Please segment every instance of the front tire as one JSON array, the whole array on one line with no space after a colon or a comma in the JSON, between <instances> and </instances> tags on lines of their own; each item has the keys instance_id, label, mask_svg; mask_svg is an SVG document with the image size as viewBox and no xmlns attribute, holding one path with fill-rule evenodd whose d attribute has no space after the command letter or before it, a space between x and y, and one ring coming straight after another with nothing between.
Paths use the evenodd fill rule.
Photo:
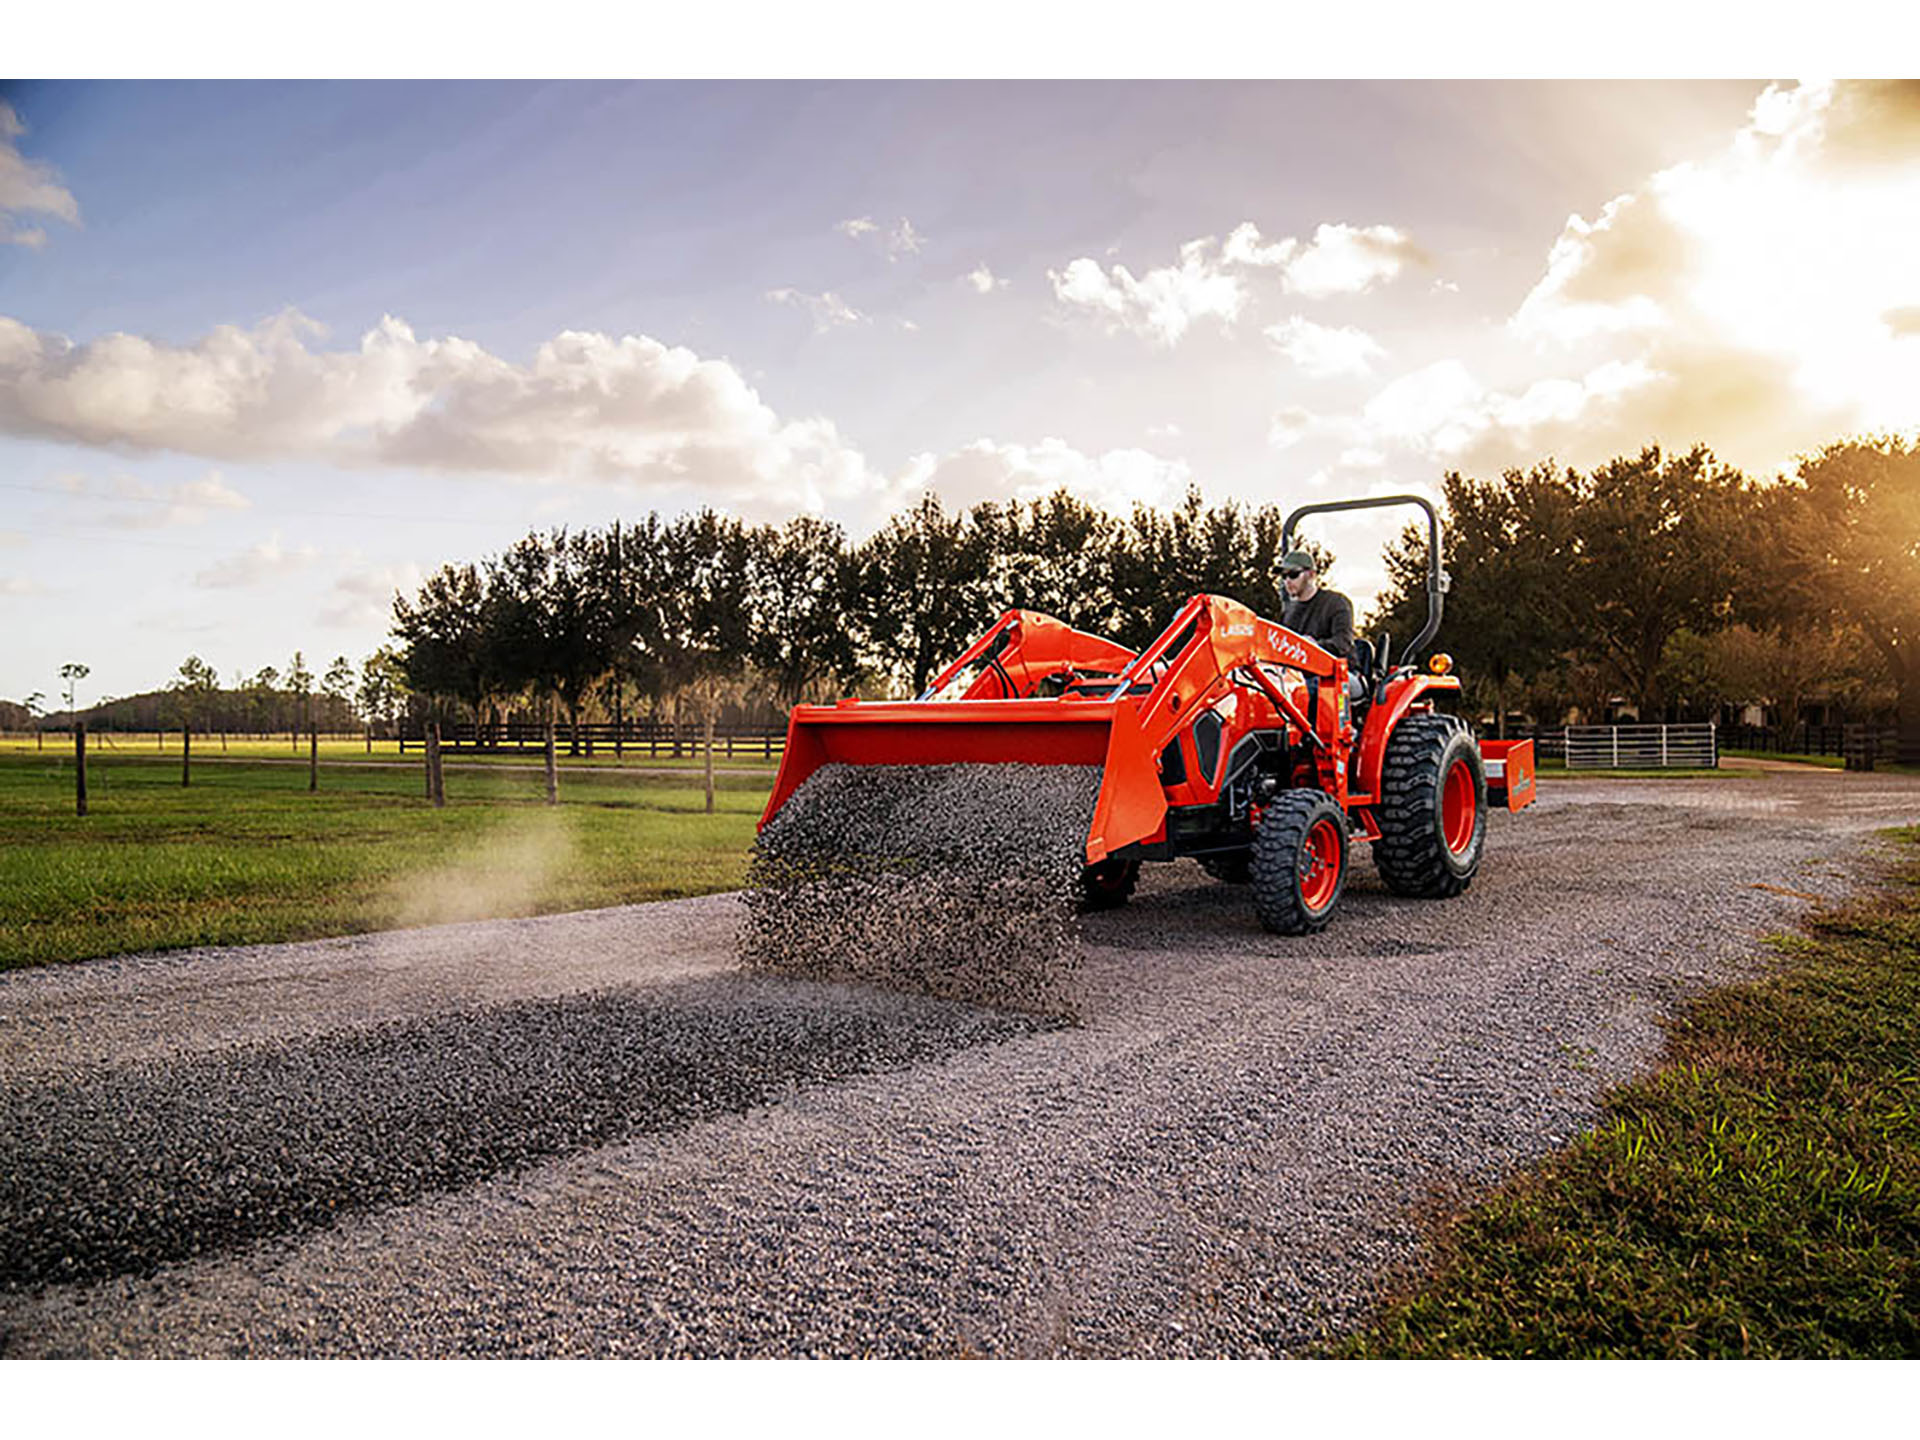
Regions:
<instances>
[{"instance_id":1,"label":"front tire","mask_svg":"<svg viewBox=\"0 0 1920 1440\"><path fill-rule=\"evenodd\" d=\"M1251 880L1256 913L1265 930L1278 934L1299 936L1324 929L1344 889L1349 849L1347 816L1329 796L1317 789L1284 792L1265 808L1252 849Z\"/></svg>"},{"instance_id":2,"label":"front tire","mask_svg":"<svg viewBox=\"0 0 1920 1440\"><path fill-rule=\"evenodd\" d=\"M1442 899L1462 893L1472 884L1483 853L1488 811L1483 762L1471 729L1453 716L1417 715L1404 718L1386 744L1378 815L1382 834L1374 846L1375 862L1385 884L1397 895Z\"/></svg>"}]
</instances>

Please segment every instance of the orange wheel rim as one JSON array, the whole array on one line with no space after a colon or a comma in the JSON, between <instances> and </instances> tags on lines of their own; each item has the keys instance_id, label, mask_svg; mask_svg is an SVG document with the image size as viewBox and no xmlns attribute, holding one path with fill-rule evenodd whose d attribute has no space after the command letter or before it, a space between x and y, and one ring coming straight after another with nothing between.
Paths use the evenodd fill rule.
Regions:
<instances>
[{"instance_id":1,"label":"orange wheel rim","mask_svg":"<svg viewBox=\"0 0 1920 1440\"><path fill-rule=\"evenodd\" d=\"M1458 761L1449 769L1443 789L1441 822L1444 841L1449 852L1455 855L1463 854L1471 845L1477 823L1477 797L1471 767L1464 761Z\"/></svg>"},{"instance_id":2,"label":"orange wheel rim","mask_svg":"<svg viewBox=\"0 0 1920 1440\"><path fill-rule=\"evenodd\" d=\"M1342 860L1339 833L1333 820L1322 818L1309 829L1302 849L1300 879L1302 900L1308 909L1317 911L1329 905L1339 884Z\"/></svg>"}]
</instances>

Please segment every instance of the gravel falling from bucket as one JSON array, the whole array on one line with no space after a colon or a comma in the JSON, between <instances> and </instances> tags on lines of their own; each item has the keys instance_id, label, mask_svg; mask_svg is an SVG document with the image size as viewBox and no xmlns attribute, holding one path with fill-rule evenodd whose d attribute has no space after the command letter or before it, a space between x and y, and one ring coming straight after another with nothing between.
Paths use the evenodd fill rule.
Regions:
<instances>
[{"instance_id":1,"label":"gravel falling from bucket","mask_svg":"<svg viewBox=\"0 0 1920 1440\"><path fill-rule=\"evenodd\" d=\"M739 951L746 967L811 978L854 981L1037 1014L1077 1018L1079 958L1078 884L1102 772L1098 766L956 764L927 766L824 766L807 779L760 834L751 862Z\"/></svg>"}]
</instances>

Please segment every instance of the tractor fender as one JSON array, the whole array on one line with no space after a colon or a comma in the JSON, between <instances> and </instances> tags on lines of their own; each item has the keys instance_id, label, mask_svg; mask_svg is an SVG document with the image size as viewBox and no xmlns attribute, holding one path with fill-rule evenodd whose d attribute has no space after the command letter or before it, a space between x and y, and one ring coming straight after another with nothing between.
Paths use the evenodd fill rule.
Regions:
<instances>
[{"instance_id":1,"label":"tractor fender","mask_svg":"<svg viewBox=\"0 0 1920 1440\"><path fill-rule=\"evenodd\" d=\"M1412 708L1436 692L1461 690L1458 676L1415 672L1389 680L1367 714L1362 728L1358 756L1358 770L1353 779L1353 789L1357 794L1379 797L1386 747L1393 733Z\"/></svg>"}]
</instances>

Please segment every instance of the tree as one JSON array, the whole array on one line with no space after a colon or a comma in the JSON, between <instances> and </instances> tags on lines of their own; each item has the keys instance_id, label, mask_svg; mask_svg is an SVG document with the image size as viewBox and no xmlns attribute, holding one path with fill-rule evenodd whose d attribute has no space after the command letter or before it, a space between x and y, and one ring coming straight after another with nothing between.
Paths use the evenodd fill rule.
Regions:
<instances>
[{"instance_id":1,"label":"tree","mask_svg":"<svg viewBox=\"0 0 1920 1440\"><path fill-rule=\"evenodd\" d=\"M402 641L401 661L409 688L432 699L436 715L439 703L447 698L466 703L478 725L485 725L487 703L500 687L500 648L495 630L500 597L491 592L480 566L446 566L428 578L412 601L396 595L394 633Z\"/></svg>"},{"instance_id":2,"label":"tree","mask_svg":"<svg viewBox=\"0 0 1920 1440\"><path fill-rule=\"evenodd\" d=\"M984 628L995 612L991 584L991 534L973 514L946 514L937 496L929 493L911 509L898 515L856 550L853 611L858 636L894 680L907 679L913 694L920 694L934 674Z\"/></svg>"},{"instance_id":3,"label":"tree","mask_svg":"<svg viewBox=\"0 0 1920 1440\"><path fill-rule=\"evenodd\" d=\"M24 704L35 732L36 750L43 749L44 741L44 732L39 723L45 714L44 705L45 698L44 693L36 691L26 697Z\"/></svg>"},{"instance_id":4,"label":"tree","mask_svg":"<svg viewBox=\"0 0 1920 1440\"><path fill-rule=\"evenodd\" d=\"M748 636L748 590L747 533L739 522L709 509L666 526L661 536L660 626L654 642L661 671L675 696L693 701L703 722L706 812L714 812L713 741L719 706L743 693Z\"/></svg>"},{"instance_id":5,"label":"tree","mask_svg":"<svg viewBox=\"0 0 1920 1440\"><path fill-rule=\"evenodd\" d=\"M1704 634L1729 622L1747 578L1747 556L1756 516L1756 493L1740 474L1718 464L1703 446L1677 457L1650 446L1634 458L1617 458L1585 475L1546 463L1484 482L1450 473L1444 483L1446 566L1454 579L1445 606L1441 644L1497 698L1524 688L1528 678L1559 668L1573 682L1587 664L1635 702L1643 719L1652 720L1663 706L1663 659L1670 636L1685 627ZM1389 558L1390 585L1373 620L1409 638L1425 613L1425 539L1410 529Z\"/></svg>"},{"instance_id":6,"label":"tree","mask_svg":"<svg viewBox=\"0 0 1920 1440\"><path fill-rule=\"evenodd\" d=\"M355 675L354 666L343 653L334 658L321 681L321 691L330 702L328 719L330 726L344 721L351 724Z\"/></svg>"},{"instance_id":7,"label":"tree","mask_svg":"<svg viewBox=\"0 0 1920 1440\"><path fill-rule=\"evenodd\" d=\"M1789 599L1801 609L1855 624L1885 662L1895 688L1901 762L1920 763L1920 444L1895 437L1854 438L1833 445L1801 463L1795 477L1780 488L1786 522L1775 531Z\"/></svg>"},{"instance_id":8,"label":"tree","mask_svg":"<svg viewBox=\"0 0 1920 1440\"><path fill-rule=\"evenodd\" d=\"M814 686L830 679L851 687L859 667L846 603L857 573L840 525L803 515L780 527L766 526L749 532L746 545L746 588L750 622L746 643L748 658L770 683L782 708L801 702Z\"/></svg>"},{"instance_id":9,"label":"tree","mask_svg":"<svg viewBox=\"0 0 1920 1440\"><path fill-rule=\"evenodd\" d=\"M398 657L389 646L380 646L363 662L356 698L365 728L367 753L371 753L374 725L392 723L405 690L404 672Z\"/></svg>"},{"instance_id":10,"label":"tree","mask_svg":"<svg viewBox=\"0 0 1920 1440\"><path fill-rule=\"evenodd\" d=\"M990 569L992 586L1000 608L1016 607L1040 611L1091 633L1104 635L1119 628L1110 570L1117 526L1111 515L1080 500L1064 489L1041 498L1009 506L998 514Z\"/></svg>"},{"instance_id":11,"label":"tree","mask_svg":"<svg viewBox=\"0 0 1920 1440\"><path fill-rule=\"evenodd\" d=\"M305 665L302 652L295 650L287 676L287 691L299 700L295 718L306 726L310 740L310 759L309 792L317 791L317 737L313 722L312 692L314 677ZM297 754L298 736L297 729L293 736L293 747Z\"/></svg>"},{"instance_id":12,"label":"tree","mask_svg":"<svg viewBox=\"0 0 1920 1440\"><path fill-rule=\"evenodd\" d=\"M265 666L246 684L248 707L255 725L255 733L264 737L275 728L272 723L275 718L276 702L279 695L279 673L275 667Z\"/></svg>"},{"instance_id":13,"label":"tree","mask_svg":"<svg viewBox=\"0 0 1920 1440\"><path fill-rule=\"evenodd\" d=\"M71 662L62 666L59 675L67 682L66 695L68 712L72 717L76 709L76 690L78 682L90 676L90 668L83 663Z\"/></svg>"},{"instance_id":14,"label":"tree","mask_svg":"<svg viewBox=\"0 0 1920 1440\"><path fill-rule=\"evenodd\" d=\"M182 663L175 679L170 686L183 733L182 767L182 787L190 786L191 737L194 726L218 690L218 676L213 667L196 655L189 655Z\"/></svg>"},{"instance_id":15,"label":"tree","mask_svg":"<svg viewBox=\"0 0 1920 1440\"><path fill-rule=\"evenodd\" d=\"M593 602L582 550L560 529L547 538L532 533L511 547L498 561L488 561L488 587L495 600L492 639L500 681L509 689L531 689L541 700L544 724L548 803L559 803L554 737L556 703L568 706L574 753L579 750L579 709L591 682L607 669L606 628L602 612Z\"/></svg>"}]
</instances>

